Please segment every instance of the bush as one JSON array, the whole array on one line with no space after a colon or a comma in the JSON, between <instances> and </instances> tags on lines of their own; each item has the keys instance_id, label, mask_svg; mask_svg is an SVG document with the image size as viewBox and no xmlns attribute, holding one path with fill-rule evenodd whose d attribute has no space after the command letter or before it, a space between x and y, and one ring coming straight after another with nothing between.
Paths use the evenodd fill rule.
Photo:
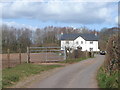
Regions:
<instances>
[{"instance_id":1,"label":"bush","mask_svg":"<svg viewBox=\"0 0 120 90\"><path fill-rule=\"evenodd\" d=\"M89 52L85 51L82 51L79 49L75 50L73 50L71 54L71 52L67 53L67 58L70 59L85 58L86 58L90 57Z\"/></svg>"},{"instance_id":2,"label":"bush","mask_svg":"<svg viewBox=\"0 0 120 90\"><path fill-rule=\"evenodd\" d=\"M98 72L98 77L97 75L98 79L99 85L101 88L118 88L119 86L118 77L120 73L119 71L120 61L120 34L119 36L120 32L119 34L116 34L109 38L109 40L107 46L107 52L105 60L104 66L102 66Z\"/></svg>"},{"instance_id":3,"label":"bush","mask_svg":"<svg viewBox=\"0 0 120 90\"><path fill-rule=\"evenodd\" d=\"M109 71L116 70L118 69L118 66L120 58L119 59L120 55L120 51L119 47L120 41L118 41L118 37L119 39L120 37L117 36L119 35L115 35L111 37L110 38L107 45L107 52L106 59L104 64L105 68Z\"/></svg>"}]
</instances>

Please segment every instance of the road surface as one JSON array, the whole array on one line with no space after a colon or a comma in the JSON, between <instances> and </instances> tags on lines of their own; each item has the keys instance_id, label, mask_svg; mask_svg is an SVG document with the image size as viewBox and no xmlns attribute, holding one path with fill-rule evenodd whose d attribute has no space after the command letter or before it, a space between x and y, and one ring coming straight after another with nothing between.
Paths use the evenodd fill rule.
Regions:
<instances>
[{"instance_id":1,"label":"road surface","mask_svg":"<svg viewBox=\"0 0 120 90\"><path fill-rule=\"evenodd\" d=\"M91 58L87 60L82 61L74 64L69 65L63 68L56 72L52 75L51 75L44 79L39 81L39 80L35 82L30 84L31 85L25 86L28 88L98 88L96 77L97 71L100 66L101 66L104 61L104 57L106 56L99 55L97 56L95 57L97 58Z\"/></svg>"}]
</instances>

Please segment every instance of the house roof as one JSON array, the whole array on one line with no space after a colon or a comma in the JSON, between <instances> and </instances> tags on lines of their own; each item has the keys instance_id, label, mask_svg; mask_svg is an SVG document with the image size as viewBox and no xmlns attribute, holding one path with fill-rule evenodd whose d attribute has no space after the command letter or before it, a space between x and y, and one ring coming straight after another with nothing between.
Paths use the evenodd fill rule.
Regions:
<instances>
[{"instance_id":1,"label":"house roof","mask_svg":"<svg viewBox=\"0 0 120 90\"><path fill-rule=\"evenodd\" d=\"M87 41L98 41L98 36L96 36L93 34L64 34L61 36L61 40L74 40L80 36Z\"/></svg>"}]
</instances>

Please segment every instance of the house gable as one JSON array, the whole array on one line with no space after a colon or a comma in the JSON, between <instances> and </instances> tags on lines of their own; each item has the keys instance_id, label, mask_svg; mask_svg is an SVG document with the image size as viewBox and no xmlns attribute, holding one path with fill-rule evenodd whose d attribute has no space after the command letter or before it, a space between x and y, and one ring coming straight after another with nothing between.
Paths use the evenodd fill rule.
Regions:
<instances>
[{"instance_id":1,"label":"house gable","mask_svg":"<svg viewBox=\"0 0 120 90\"><path fill-rule=\"evenodd\" d=\"M74 42L76 45L78 41L78 43L80 44L78 45L83 44L87 41L85 39L80 36L74 40Z\"/></svg>"}]
</instances>

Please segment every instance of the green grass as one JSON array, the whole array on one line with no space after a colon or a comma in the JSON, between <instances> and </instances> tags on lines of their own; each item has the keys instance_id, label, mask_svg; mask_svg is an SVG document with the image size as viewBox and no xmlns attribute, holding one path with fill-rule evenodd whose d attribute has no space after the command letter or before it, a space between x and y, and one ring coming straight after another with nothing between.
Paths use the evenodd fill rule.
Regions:
<instances>
[{"instance_id":1,"label":"green grass","mask_svg":"<svg viewBox=\"0 0 120 90\"><path fill-rule=\"evenodd\" d=\"M12 68L8 68L4 69L2 74L3 74L2 84L2 88L3 88L16 84L16 82L20 81L20 80L25 78L26 77L30 76L31 75L37 74L41 72L46 71L50 69L57 68L55 67L59 67L62 65L41 65L29 64L26 63L22 64Z\"/></svg>"},{"instance_id":2,"label":"green grass","mask_svg":"<svg viewBox=\"0 0 120 90\"><path fill-rule=\"evenodd\" d=\"M68 59L64 61L60 62L61 63L69 63L70 64L78 62L84 60L88 59L86 58L78 58L76 59Z\"/></svg>"},{"instance_id":3,"label":"green grass","mask_svg":"<svg viewBox=\"0 0 120 90\"><path fill-rule=\"evenodd\" d=\"M0 90L2 89L2 70L0 68Z\"/></svg>"},{"instance_id":4,"label":"green grass","mask_svg":"<svg viewBox=\"0 0 120 90\"><path fill-rule=\"evenodd\" d=\"M116 71L112 72L111 76L108 72L104 72L104 68L102 67L101 67L98 72L97 76L98 84L100 88L118 88L118 74L120 74L118 71Z\"/></svg>"}]
</instances>

